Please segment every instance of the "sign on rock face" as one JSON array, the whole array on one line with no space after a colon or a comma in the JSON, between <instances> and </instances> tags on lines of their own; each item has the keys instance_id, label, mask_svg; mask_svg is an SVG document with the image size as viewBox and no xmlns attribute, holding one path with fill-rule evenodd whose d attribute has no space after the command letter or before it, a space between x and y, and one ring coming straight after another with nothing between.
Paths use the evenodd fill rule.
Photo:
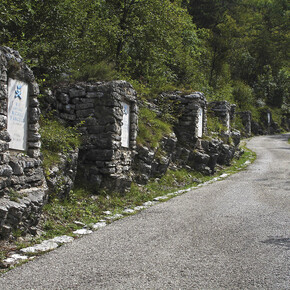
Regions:
<instances>
[{"instance_id":1,"label":"sign on rock face","mask_svg":"<svg viewBox=\"0 0 290 290\"><path fill-rule=\"evenodd\" d=\"M27 126L28 92L28 84L21 81L9 78L8 83L8 124L7 129L11 137L11 141L9 144L9 148L12 149L21 150L25 151L27 144Z\"/></svg>"},{"instance_id":2,"label":"sign on rock face","mask_svg":"<svg viewBox=\"0 0 290 290\"><path fill-rule=\"evenodd\" d=\"M127 148L129 148L129 140L130 133L129 135L130 129L130 105L124 102L122 102L123 112L123 121L121 133L121 146Z\"/></svg>"},{"instance_id":3,"label":"sign on rock face","mask_svg":"<svg viewBox=\"0 0 290 290\"><path fill-rule=\"evenodd\" d=\"M271 115L268 111L267 115L268 125L271 123Z\"/></svg>"},{"instance_id":4,"label":"sign on rock face","mask_svg":"<svg viewBox=\"0 0 290 290\"><path fill-rule=\"evenodd\" d=\"M230 130L230 115L231 114L227 113L227 122L226 126L227 128L227 132L231 131Z\"/></svg>"},{"instance_id":5,"label":"sign on rock face","mask_svg":"<svg viewBox=\"0 0 290 290\"><path fill-rule=\"evenodd\" d=\"M199 108L198 111L198 115L197 130L197 137L202 137L203 131L203 112L202 108Z\"/></svg>"}]
</instances>

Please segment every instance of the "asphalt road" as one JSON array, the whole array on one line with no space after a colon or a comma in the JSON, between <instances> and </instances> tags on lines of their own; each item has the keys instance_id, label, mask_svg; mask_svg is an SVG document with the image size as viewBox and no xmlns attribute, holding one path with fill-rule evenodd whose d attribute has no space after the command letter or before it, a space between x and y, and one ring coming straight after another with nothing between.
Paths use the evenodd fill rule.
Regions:
<instances>
[{"instance_id":1,"label":"asphalt road","mask_svg":"<svg viewBox=\"0 0 290 290\"><path fill-rule=\"evenodd\" d=\"M226 179L203 187L152 207L135 215L118 221L88 236L84 237L9 272L0 278L0 289L139 289L290 289L290 226L290 146L287 142L289 135L254 137L247 145L257 153L257 160L245 170Z\"/></svg>"}]
</instances>

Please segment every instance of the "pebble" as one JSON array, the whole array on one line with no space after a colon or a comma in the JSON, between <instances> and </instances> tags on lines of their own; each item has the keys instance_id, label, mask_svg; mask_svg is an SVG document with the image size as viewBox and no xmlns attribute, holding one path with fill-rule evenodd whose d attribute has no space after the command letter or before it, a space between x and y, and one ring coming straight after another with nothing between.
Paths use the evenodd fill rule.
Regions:
<instances>
[{"instance_id":1,"label":"pebble","mask_svg":"<svg viewBox=\"0 0 290 290\"><path fill-rule=\"evenodd\" d=\"M57 248L59 245L55 242L51 240L48 240L44 241L40 244L38 244L34 246L29 247L21 249L20 251L26 253L33 253L44 252L52 250Z\"/></svg>"},{"instance_id":2,"label":"pebble","mask_svg":"<svg viewBox=\"0 0 290 290\"><path fill-rule=\"evenodd\" d=\"M85 224L79 221L74 221L74 224L84 227L82 226L85 226Z\"/></svg>"},{"instance_id":3,"label":"pebble","mask_svg":"<svg viewBox=\"0 0 290 290\"><path fill-rule=\"evenodd\" d=\"M152 200L157 201L168 199L168 197L166 196L158 196L160 197L156 197Z\"/></svg>"},{"instance_id":4,"label":"pebble","mask_svg":"<svg viewBox=\"0 0 290 290\"><path fill-rule=\"evenodd\" d=\"M146 208L145 206L137 206L133 209L136 211L139 211Z\"/></svg>"},{"instance_id":5,"label":"pebble","mask_svg":"<svg viewBox=\"0 0 290 290\"><path fill-rule=\"evenodd\" d=\"M101 228L106 226L106 222L100 222L93 224L92 227L94 230L97 230Z\"/></svg>"},{"instance_id":6,"label":"pebble","mask_svg":"<svg viewBox=\"0 0 290 290\"><path fill-rule=\"evenodd\" d=\"M73 232L74 234L81 235L85 235L93 233L92 232L92 230L84 229L85 228L81 229L80 229Z\"/></svg>"},{"instance_id":7,"label":"pebble","mask_svg":"<svg viewBox=\"0 0 290 290\"><path fill-rule=\"evenodd\" d=\"M28 258L28 256L21 255L17 254L12 254L11 256L6 259L3 260L3 261L7 266L9 265L13 265L21 261L29 259Z\"/></svg>"},{"instance_id":8,"label":"pebble","mask_svg":"<svg viewBox=\"0 0 290 290\"><path fill-rule=\"evenodd\" d=\"M131 209L126 209L122 212L126 214L131 214L135 212L135 210Z\"/></svg>"},{"instance_id":9,"label":"pebble","mask_svg":"<svg viewBox=\"0 0 290 290\"><path fill-rule=\"evenodd\" d=\"M69 236L63 235L64 236L59 236L54 238L49 241L51 241L55 242L59 244L69 243L75 240L74 239L74 238Z\"/></svg>"},{"instance_id":10,"label":"pebble","mask_svg":"<svg viewBox=\"0 0 290 290\"><path fill-rule=\"evenodd\" d=\"M228 176L229 175L225 173L219 176L220 178L224 178Z\"/></svg>"}]
</instances>

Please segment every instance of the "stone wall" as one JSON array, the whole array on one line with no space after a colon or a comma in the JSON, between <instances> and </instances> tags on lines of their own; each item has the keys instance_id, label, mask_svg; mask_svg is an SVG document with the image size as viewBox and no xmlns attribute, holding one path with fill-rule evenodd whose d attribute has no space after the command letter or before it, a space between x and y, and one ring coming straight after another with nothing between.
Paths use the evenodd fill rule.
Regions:
<instances>
[{"instance_id":1,"label":"stone wall","mask_svg":"<svg viewBox=\"0 0 290 290\"><path fill-rule=\"evenodd\" d=\"M18 52L6 47L0 47L0 238L5 238L9 236L12 230L17 228L25 232L31 232L38 221L42 207L46 198L46 185L40 159L40 136L38 132L39 126L38 122L40 114L39 103L37 97L39 93L39 89L32 72L24 63ZM27 99L27 108L23 104ZM12 84L17 86L11 90ZM21 140L17 139L19 133Z\"/></svg>"},{"instance_id":2,"label":"stone wall","mask_svg":"<svg viewBox=\"0 0 290 290\"><path fill-rule=\"evenodd\" d=\"M250 111L242 111L244 112L239 112L235 113L240 117L243 127L243 130L241 131L242 135L247 137L251 136L252 130L251 131L252 123L252 115Z\"/></svg>"},{"instance_id":3,"label":"stone wall","mask_svg":"<svg viewBox=\"0 0 290 290\"><path fill-rule=\"evenodd\" d=\"M194 92L190 94L183 94L180 92L174 92L168 93L161 93L161 98L167 100L167 102L171 103L174 108L174 113L178 120L174 128L174 132L179 142L190 146L194 148L196 146L198 139L207 134L207 104L205 96L199 92Z\"/></svg>"},{"instance_id":4,"label":"stone wall","mask_svg":"<svg viewBox=\"0 0 290 290\"><path fill-rule=\"evenodd\" d=\"M217 165L229 165L232 159L240 154L238 147L240 142L240 133L236 131L228 132L226 142L218 138L212 138L207 135L207 130L206 126L207 122L206 114L207 110L207 101L202 93L183 94L180 92L167 92L161 94L161 102L167 111L169 110L173 111L177 119L174 131L170 136L164 136L161 142L159 148L149 148L145 146L138 145L133 167L135 176L136 183L145 184L151 178L158 178L165 174L167 169L172 169L185 168L189 170L196 170L208 174L214 173ZM158 111L156 104L144 104L149 108L156 110L157 115L161 115L162 111ZM235 106L229 105L231 116L233 119ZM199 117L200 108L203 113L201 124ZM234 141L231 145L230 138ZM157 105L160 100L156 100Z\"/></svg>"},{"instance_id":5,"label":"stone wall","mask_svg":"<svg viewBox=\"0 0 290 290\"><path fill-rule=\"evenodd\" d=\"M230 130L230 122L234 117L234 109L235 107L226 101L213 101L215 102L210 102L208 105L208 111L216 117L218 117L222 124L225 126L227 134Z\"/></svg>"},{"instance_id":6,"label":"stone wall","mask_svg":"<svg viewBox=\"0 0 290 290\"><path fill-rule=\"evenodd\" d=\"M110 190L124 190L130 186L132 178L131 164L135 153L138 122L138 111L136 99L136 92L128 82L122 81L114 81L110 82L82 83L55 88L52 96L47 99L48 107L55 110L56 117L71 126L78 125L83 137L83 141L79 152L78 169L78 176L82 178L92 186L106 188Z\"/></svg>"}]
</instances>

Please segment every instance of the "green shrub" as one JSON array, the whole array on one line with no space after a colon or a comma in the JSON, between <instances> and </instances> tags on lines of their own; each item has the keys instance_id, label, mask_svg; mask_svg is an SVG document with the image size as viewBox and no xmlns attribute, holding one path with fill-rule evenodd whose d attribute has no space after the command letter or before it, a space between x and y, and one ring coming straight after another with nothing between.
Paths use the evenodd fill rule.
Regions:
<instances>
[{"instance_id":1,"label":"green shrub","mask_svg":"<svg viewBox=\"0 0 290 290\"><path fill-rule=\"evenodd\" d=\"M210 114L208 114L207 119L207 125L208 131L217 132L219 133L223 131L227 131L227 129L225 125L223 125L219 118L214 116Z\"/></svg>"},{"instance_id":2,"label":"green shrub","mask_svg":"<svg viewBox=\"0 0 290 290\"><path fill-rule=\"evenodd\" d=\"M47 150L51 152L57 153L59 152L66 153L80 146L81 141L80 136L76 127L66 127L57 121L42 117L41 120L41 125L40 132L42 140L42 149Z\"/></svg>"},{"instance_id":3,"label":"green shrub","mask_svg":"<svg viewBox=\"0 0 290 290\"><path fill-rule=\"evenodd\" d=\"M140 144L146 145L153 148L157 147L163 136L169 135L172 131L172 127L170 124L163 121L158 118L157 119L156 113L147 108L141 108L139 112L139 130L137 138L137 143Z\"/></svg>"},{"instance_id":4,"label":"green shrub","mask_svg":"<svg viewBox=\"0 0 290 290\"><path fill-rule=\"evenodd\" d=\"M83 67L73 73L72 78L73 80L84 81L110 81L118 78L117 73L114 68L113 64L102 61L96 64L87 64Z\"/></svg>"}]
</instances>

